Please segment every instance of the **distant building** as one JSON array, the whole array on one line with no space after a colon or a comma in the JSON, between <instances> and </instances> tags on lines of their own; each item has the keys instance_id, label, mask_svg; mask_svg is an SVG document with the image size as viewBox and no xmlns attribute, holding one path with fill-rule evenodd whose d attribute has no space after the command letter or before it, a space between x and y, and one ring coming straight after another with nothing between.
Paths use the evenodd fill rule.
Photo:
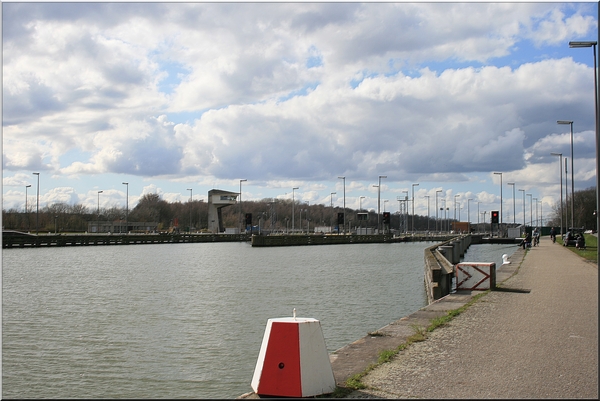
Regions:
<instances>
[{"instance_id":1,"label":"distant building","mask_svg":"<svg viewBox=\"0 0 600 401\"><path fill-rule=\"evenodd\" d=\"M221 209L228 206L236 204L239 193L215 189L213 189L208 192L208 230L214 233L222 233L226 231L223 226L222 213Z\"/></svg>"}]
</instances>

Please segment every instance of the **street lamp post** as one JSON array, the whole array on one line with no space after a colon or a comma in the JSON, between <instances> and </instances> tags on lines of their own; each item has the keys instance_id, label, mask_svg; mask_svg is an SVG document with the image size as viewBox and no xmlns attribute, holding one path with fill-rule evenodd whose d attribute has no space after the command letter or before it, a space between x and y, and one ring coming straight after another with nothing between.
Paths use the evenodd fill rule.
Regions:
<instances>
[{"instance_id":1,"label":"street lamp post","mask_svg":"<svg viewBox=\"0 0 600 401\"><path fill-rule=\"evenodd\" d=\"M477 203L477 215L478 219L477 226L478 227L477 232L480 232L480 206L481 202L479 200Z\"/></svg>"},{"instance_id":2,"label":"street lamp post","mask_svg":"<svg viewBox=\"0 0 600 401\"><path fill-rule=\"evenodd\" d=\"M242 213L242 182L246 182L248 180L246 179L239 179L240 183L239 202L239 209L240 229L240 233L242 232L244 227Z\"/></svg>"},{"instance_id":3,"label":"street lamp post","mask_svg":"<svg viewBox=\"0 0 600 401\"><path fill-rule=\"evenodd\" d=\"M404 211L403 220L403 228L405 233L408 233L408 190L404 190L402 191L405 195L403 201L403 207Z\"/></svg>"},{"instance_id":4,"label":"street lamp post","mask_svg":"<svg viewBox=\"0 0 600 401\"><path fill-rule=\"evenodd\" d=\"M31 184L25 186L26 197L25 202L25 214L27 217L27 227L29 231L29 218L28 207L28 203L27 188L31 187Z\"/></svg>"},{"instance_id":5,"label":"street lamp post","mask_svg":"<svg viewBox=\"0 0 600 401\"><path fill-rule=\"evenodd\" d=\"M189 218L188 233L191 233L192 221L192 203L193 197L192 192L192 188L190 188L186 189L190 191L189 211Z\"/></svg>"},{"instance_id":6,"label":"street lamp post","mask_svg":"<svg viewBox=\"0 0 600 401\"><path fill-rule=\"evenodd\" d=\"M457 221L457 212L456 214L457 209L456 204L457 206L457 198L461 196L458 194L456 195L454 195L454 218L455 222L460 220L460 217Z\"/></svg>"},{"instance_id":7,"label":"street lamp post","mask_svg":"<svg viewBox=\"0 0 600 401\"><path fill-rule=\"evenodd\" d=\"M468 211L467 209L468 216L467 217L469 228L470 230L470 201L474 200L470 198L468 198L467 203L468 209L467 207Z\"/></svg>"},{"instance_id":8,"label":"street lamp post","mask_svg":"<svg viewBox=\"0 0 600 401\"><path fill-rule=\"evenodd\" d=\"M573 48L593 47L594 69L595 109L595 125L596 147L596 217L597 231L600 227L600 199L598 191L600 187L600 128L599 130L600 123L599 119L600 115L598 100L598 92L599 90L597 76L596 57L596 49L597 41L570 41L569 46ZM600 265L600 247L597 247L597 265ZM600 31L598 35L600 41Z\"/></svg>"},{"instance_id":9,"label":"street lamp post","mask_svg":"<svg viewBox=\"0 0 600 401\"><path fill-rule=\"evenodd\" d=\"M129 232L128 227L128 182L124 182L121 184L126 185L126 225L125 230L127 234Z\"/></svg>"},{"instance_id":10,"label":"street lamp post","mask_svg":"<svg viewBox=\"0 0 600 401\"><path fill-rule=\"evenodd\" d=\"M502 173L500 172L495 172L492 174L500 175L500 208L499 231L499 235L500 233L500 229L502 226L503 220L502 203L503 205L502 188Z\"/></svg>"},{"instance_id":11,"label":"street lamp post","mask_svg":"<svg viewBox=\"0 0 600 401\"><path fill-rule=\"evenodd\" d=\"M412 229L413 235L415 231L414 222L414 187L420 185L417 183L413 183L412 186L412 225Z\"/></svg>"},{"instance_id":12,"label":"street lamp post","mask_svg":"<svg viewBox=\"0 0 600 401\"><path fill-rule=\"evenodd\" d=\"M574 226L574 169L574 164L573 141L573 121L559 120L558 119L557 124L562 125L570 125L570 131L571 153L571 228L575 227Z\"/></svg>"},{"instance_id":13,"label":"street lamp post","mask_svg":"<svg viewBox=\"0 0 600 401\"><path fill-rule=\"evenodd\" d=\"M378 217L377 226L378 233L379 235L381 231L380 228L380 199L381 179L383 178L387 178L387 176L383 176L381 175L379 176L378 177L378 187L377 185L378 191L378 206L377 213Z\"/></svg>"},{"instance_id":14,"label":"street lamp post","mask_svg":"<svg viewBox=\"0 0 600 401\"><path fill-rule=\"evenodd\" d=\"M564 158L565 184L565 202L569 201L568 200L568 158L566 157ZM568 219L568 207L565 211L565 232L568 231L568 224L569 226Z\"/></svg>"},{"instance_id":15,"label":"street lamp post","mask_svg":"<svg viewBox=\"0 0 600 401\"><path fill-rule=\"evenodd\" d=\"M429 234L430 227L429 229L430 211L430 197L429 195L425 195L424 198L427 198L427 231Z\"/></svg>"},{"instance_id":16,"label":"street lamp post","mask_svg":"<svg viewBox=\"0 0 600 401\"><path fill-rule=\"evenodd\" d=\"M484 215L483 222L484 226L483 229L484 227L484 232L486 232L486 215L487 211L484 211L483 214ZM491 228L491 225L490 226Z\"/></svg>"},{"instance_id":17,"label":"street lamp post","mask_svg":"<svg viewBox=\"0 0 600 401\"><path fill-rule=\"evenodd\" d=\"M333 223L334 218L333 214L334 212L333 207L333 203L332 199L334 194L336 194L336 192L332 192L330 195L330 205L332 209L332 218L331 223ZM333 224L331 224L330 229L331 231L331 226L333 226Z\"/></svg>"},{"instance_id":18,"label":"street lamp post","mask_svg":"<svg viewBox=\"0 0 600 401\"><path fill-rule=\"evenodd\" d=\"M525 194L530 197L530 228L533 228L532 217L532 202L533 202L532 198L532 194Z\"/></svg>"},{"instance_id":19,"label":"street lamp post","mask_svg":"<svg viewBox=\"0 0 600 401\"><path fill-rule=\"evenodd\" d=\"M345 213L346 215L346 205L345 186L345 176L338 176L338 179L342 179L343 181L343 234L345 234L346 218Z\"/></svg>"},{"instance_id":20,"label":"street lamp post","mask_svg":"<svg viewBox=\"0 0 600 401\"><path fill-rule=\"evenodd\" d=\"M292 204L292 234L294 233L294 229L295 225L294 226L295 221L295 217L294 206L295 202L294 191L297 189L299 189L299 187L294 187L292 190L292 195L293 199Z\"/></svg>"},{"instance_id":21,"label":"street lamp post","mask_svg":"<svg viewBox=\"0 0 600 401\"><path fill-rule=\"evenodd\" d=\"M513 225L516 225L516 212L515 195L515 183L507 183L507 185L509 185L513 187Z\"/></svg>"},{"instance_id":22,"label":"street lamp post","mask_svg":"<svg viewBox=\"0 0 600 401\"><path fill-rule=\"evenodd\" d=\"M386 203L390 200L383 200L383 211L385 214L386 210ZM388 226L388 234L389 232L389 224ZM384 226L384 230L385 232L385 228Z\"/></svg>"},{"instance_id":23,"label":"street lamp post","mask_svg":"<svg viewBox=\"0 0 600 401\"><path fill-rule=\"evenodd\" d=\"M436 190L436 231L438 231L438 193L440 193L444 191L440 189L441 190ZM440 232L442 231L440 226Z\"/></svg>"},{"instance_id":24,"label":"street lamp post","mask_svg":"<svg viewBox=\"0 0 600 401\"><path fill-rule=\"evenodd\" d=\"M560 184L560 213L561 217L560 221L561 227L560 232L561 238L563 234L563 220L564 216L563 209L563 197L562 182L563 184L562 175L562 153L551 153L551 155L555 156L559 156L559 162Z\"/></svg>"},{"instance_id":25,"label":"street lamp post","mask_svg":"<svg viewBox=\"0 0 600 401\"><path fill-rule=\"evenodd\" d=\"M524 229L526 225L526 219L525 200L525 191L526 190L522 189L517 190L523 192L523 210L524 218L523 216L524 221L523 225Z\"/></svg>"},{"instance_id":26,"label":"street lamp post","mask_svg":"<svg viewBox=\"0 0 600 401\"><path fill-rule=\"evenodd\" d=\"M366 197L364 196L360 196L359 199L359 212L362 212L362 199ZM362 218L360 221L360 231L362 234ZM366 235L366 232L365 233Z\"/></svg>"},{"instance_id":27,"label":"street lamp post","mask_svg":"<svg viewBox=\"0 0 600 401\"><path fill-rule=\"evenodd\" d=\"M100 220L99 222L100 217L99 204L99 197L100 193L103 193L103 191L97 191L97 217L97 232L100 233Z\"/></svg>"},{"instance_id":28,"label":"street lamp post","mask_svg":"<svg viewBox=\"0 0 600 401\"><path fill-rule=\"evenodd\" d=\"M39 179L40 173L38 172L36 172L31 174L36 175L37 175L37 187L36 206L36 235L39 234Z\"/></svg>"},{"instance_id":29,"label":"street lamp post","mask_svg":"<svg viewBox=\"0 0 600 401\"><path fill-rule=\"evenodd\" d=\"M443 211L445 206L445 199L443 198L442 197L441 202L442 202L444 206L443 206L439 208L440 212L440 232L441 234L444 230L444 216Z\"/></svg>"}]
</instances>

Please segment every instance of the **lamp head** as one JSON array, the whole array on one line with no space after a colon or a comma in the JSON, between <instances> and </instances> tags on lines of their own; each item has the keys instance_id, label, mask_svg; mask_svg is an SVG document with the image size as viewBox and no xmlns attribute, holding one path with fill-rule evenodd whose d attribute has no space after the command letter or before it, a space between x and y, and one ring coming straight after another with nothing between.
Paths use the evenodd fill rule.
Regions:
<instances>
[{"instance_id":1,"label":"lamp head","mask_svg":"<svg viewBox=\"0 0 600 401\"><path fill-rule=\"evenodd\" d=\"M595 46L598 43L595 41L570 41L569 43L569 47L572 48L583 48Z\"/></svg>"}]
</instances>

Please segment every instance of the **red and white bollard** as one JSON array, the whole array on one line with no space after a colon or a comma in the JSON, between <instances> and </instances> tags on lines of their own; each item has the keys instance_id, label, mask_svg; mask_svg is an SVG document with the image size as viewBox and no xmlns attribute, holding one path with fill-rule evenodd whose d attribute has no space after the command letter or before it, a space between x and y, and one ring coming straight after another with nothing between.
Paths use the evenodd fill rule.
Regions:
<instances>
[{"instance_id":1,"label":"red and white bollard","mask_svg":"<svg viewBox=\"0 0 600 401\"><path fill-rule=\"evenodd\" d=\"M256 394L261 395L288 397L307 397L331 393L335 390L336 385L319 320L308 318L296 318L294 308L294 316L290 318L282 318L268 319L259 355L251 385Z\"/></svg>"}]
</instances>

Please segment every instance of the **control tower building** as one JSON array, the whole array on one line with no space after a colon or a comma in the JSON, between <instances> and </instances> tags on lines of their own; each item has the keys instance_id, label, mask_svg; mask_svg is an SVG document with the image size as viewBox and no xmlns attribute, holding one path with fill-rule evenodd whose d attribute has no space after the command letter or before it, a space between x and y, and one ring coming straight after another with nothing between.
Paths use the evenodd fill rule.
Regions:
<instances>
[{"instance_id":1,"label":"control tower building","mask_svg":"<svg viewBox=\"0 0 600 401\"><path fill-rule=\"evenodd\" d=\"M239 193L215 189L213 189L208 192L208 230L214 233L221 233L226 231L223 226L222 213L222 208L236 204Z\"/></svg>"}]
</instances>

